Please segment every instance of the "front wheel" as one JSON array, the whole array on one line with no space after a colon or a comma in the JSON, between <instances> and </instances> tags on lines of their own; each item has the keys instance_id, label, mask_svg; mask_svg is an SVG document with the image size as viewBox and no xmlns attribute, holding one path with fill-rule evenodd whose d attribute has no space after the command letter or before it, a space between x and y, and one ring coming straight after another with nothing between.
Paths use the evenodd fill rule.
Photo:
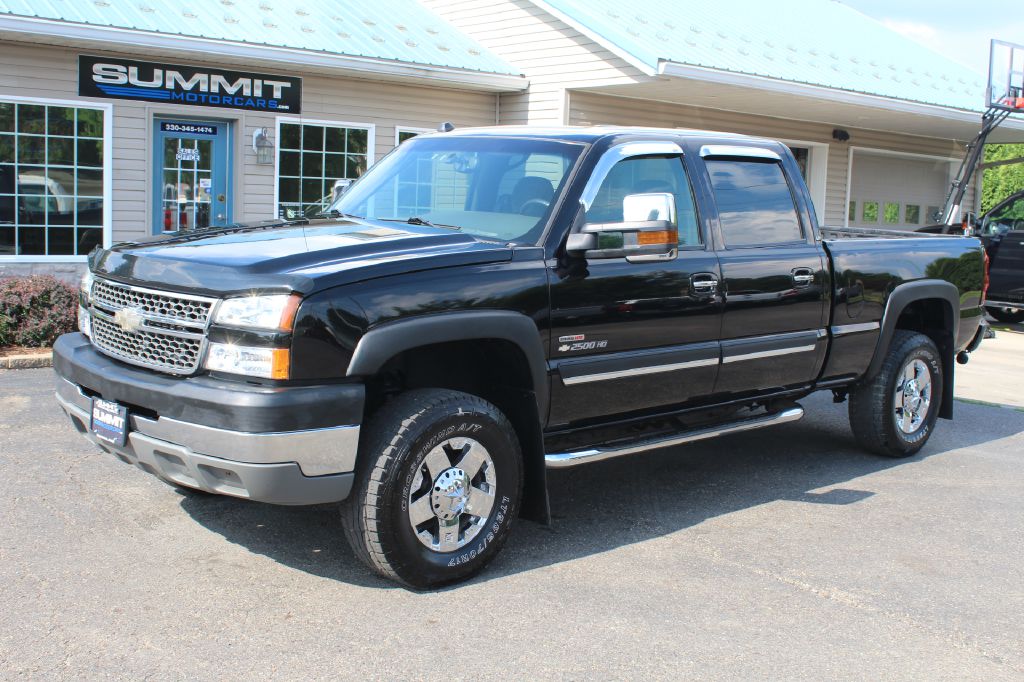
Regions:
<instances>
[{"instance_id":1,"label":"front wheel","mask_svg":"<svg viewBox=\"0 0 1024 682\"><path fill-rule=\"evenodd\" d=\"M892 457L905 457L915 454L924 446L933 431L943 395L943 376L941 358L933 341L925 335L905 330L897 330L880 370L874 378L856 387L850 394L849 415L852 430L858 442L866 449L877 454Z\"/></svg>"},{"instance_id":2,"label":"front wheel","mask_svg":"<svg viewBox=\"0 0 1024 682\"><path fill-rule=\"evenodd\" d=\"M1005 323L1019 323L1024 321L1024 310L1002 307L987 307L986 312L998 321Z\"/></svg>"},{"instance_id":3,"label":"front wheel","mask_svg":"<svg viewBox=\"0 0 1024 682\"><path fill-rule=\"evenodd\" d=\"M431 588L466 579L481 570L498 553L518 512L522 487L522 458L516 433L504 415L493 405L476 396L452 390L422 389L405 392L384 406L371 421L360 457L365 458L350 497L342 506L343 529L355 553L374 571L416 589Z\"/></svg>"}]
</instances>

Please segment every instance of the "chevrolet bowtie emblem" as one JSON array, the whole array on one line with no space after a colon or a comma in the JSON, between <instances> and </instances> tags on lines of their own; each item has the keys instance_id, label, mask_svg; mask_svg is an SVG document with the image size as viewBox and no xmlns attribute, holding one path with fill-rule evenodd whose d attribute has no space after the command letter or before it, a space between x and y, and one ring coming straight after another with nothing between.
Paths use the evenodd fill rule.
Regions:
<instances>
[{"instance_id":1,"label":"chevrolet bowtie emblem","mask_svg":"<svg viewBox=\"0 0 1024 682\"><path fill-rule=\"evenodd\" d=\"M125 308L114 312L113 321L124 331L129 333L138 331L141 328L143 320L141 312L134 308Z\"/></svg>"}]
</instances>

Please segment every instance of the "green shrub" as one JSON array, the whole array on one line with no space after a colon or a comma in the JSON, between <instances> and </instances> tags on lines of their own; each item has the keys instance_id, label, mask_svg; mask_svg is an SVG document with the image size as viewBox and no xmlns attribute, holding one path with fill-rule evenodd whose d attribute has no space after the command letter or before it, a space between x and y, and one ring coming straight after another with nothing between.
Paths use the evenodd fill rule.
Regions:
<instances>
[{"instance_id":1,"label":"green shrub","mask_svg":"<svg viewBox=\"0 0 1024 682\"><path fill-rule=\"evenodd\" d=\"M11 277L0 281L0 347L9 346L45 347L50 345L62 334L77 329L78 292L75 288L51 276Z\"/></svg>"}]
</instances>

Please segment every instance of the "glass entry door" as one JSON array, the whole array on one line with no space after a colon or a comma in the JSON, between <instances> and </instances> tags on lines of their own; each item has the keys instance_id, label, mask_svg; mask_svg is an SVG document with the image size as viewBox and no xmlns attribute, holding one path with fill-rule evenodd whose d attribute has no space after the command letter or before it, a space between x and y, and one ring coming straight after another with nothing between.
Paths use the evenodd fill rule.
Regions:
<instances>
[{"instance_id":1,"label":"glass entry door","mask_svg":"<svg viewBox=\"0 0 1024 682\"><path fill-rule=\"evenodd\" d=\"M154 169L155 210L153 232L184 231L225 226L231 222L230 210L228 140L230 132L229 123L221 121L212 122L158 118L155 122Z\"/></svg>"}]
</instances>

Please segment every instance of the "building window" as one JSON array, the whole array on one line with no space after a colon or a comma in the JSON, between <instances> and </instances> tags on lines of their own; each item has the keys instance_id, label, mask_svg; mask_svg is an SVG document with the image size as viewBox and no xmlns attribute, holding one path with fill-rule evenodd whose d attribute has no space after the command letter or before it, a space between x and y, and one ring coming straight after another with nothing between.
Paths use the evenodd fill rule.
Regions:
<instances>
[{"instance_id":1,"label":"building window","mask_svg":"<svg viewBox=\"0 0 1024 682\"><path fill-rule=\"evenodd\" d=\"M430 159L426 157L417 157L413 169L399 177L396 189L396 210L400 215L417 216L430 211L433 207L432 188L435 184L439 186L448 185L452 190L450 196L456 202L465 200L466 186L456 190L453 186L465 178L438 176ZM395 144L399 145L409 139L425 133L435 132L429 129L397 127L396 131Z\"/></svg>"},{"instance_id":2,"label":"building window","mask_svg":"<svg viewBox=\"0 0 1024 682\"><path fill-rule=\"evenodd\" d=\"M920 223L920 205L908 204L905 207L905 223L916 225Z\"/></svg>"},{"instance_id":3,"label":"building window","mask_svg":"<svg viewBox=\"0 0 1024 682\"><path fill-rule=\"evenodd\" d=\"M104 148L105 110L98 108L5 101L0 100L0 256L84 256L103 242L104 216Z\"/></svg>"},{"instance_id":4,"label":"building window","mask_svg":"<svg viewBox=\"0 0 1024 682\"><path fill-rule=\"evenodd\" d=\"M852 222L856 220L856 201L850 200L848 208L848 220Z\"/></svg>"},{"instance_id":5,"label":"building window","mask_svg":"<svg viewBox=\"0 0 1024 682\"><path fill-rule=\"evenodd\" d=\"M893 202L887 202L884 204L883 217L885 224L899 224L900 220L900 204Z\"/></svg>"},{"instance_id":6,"label":"building window","mask_svg":"<svg viewBox=\"0 0 1024 682\"><path fill-rule=\"evenodd\" d=\"M339 124L282 121L279 128L278 185L278 214L291 218L313 215L322 211L330 204L335 180L342 179L357 179L369 166L372 128L347 126Z\"/></svg>"},{"instance_id":7,"label":"building window","mask_svg":"<svg viewBox=\"0 0 1024 682\"><path fill-rule=\"evenodd\" d=\"M396 130L395 145L397 146L407 140L425 133L435 132L429 129L405 127L398 127Z\"/></svg>"},{"instance_id":8,"label":"building window","mask_svg":"<svg viewBox=\"0 0 1024 682\"><path fill-rule=\"evenodd\" d=\"M877 223L879 216L879 204L875 201L864 201L862 204L862 221L864 222Z\"/></svg>"},{"instance_id":9,"label":"building window","mask_svg":"<svg viewBox=\"0 0 1024 682\"><path fill-rule=\"evenodd\" d=\"M795 146L790 146L790 149L793 155L802 176L805 181L809 180L808 171L810 152L808 148Z\"/></svg>"}]
</instances>

